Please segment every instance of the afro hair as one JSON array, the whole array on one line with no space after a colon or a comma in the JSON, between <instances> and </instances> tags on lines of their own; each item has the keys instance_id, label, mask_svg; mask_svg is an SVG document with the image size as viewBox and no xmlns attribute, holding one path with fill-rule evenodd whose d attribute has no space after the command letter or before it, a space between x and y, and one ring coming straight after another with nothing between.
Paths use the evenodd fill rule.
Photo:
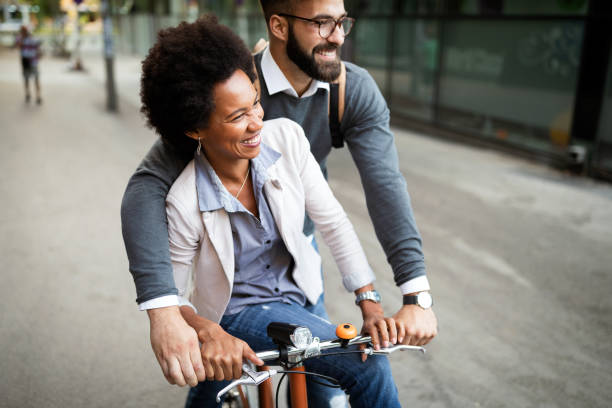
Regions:
<instances>
[{"instance_id":1,"label":"afro hair","mask_svg":"<svg viewBox=\"0 0 612 408\"><path fill-rule=\"evenodd\" d=\"M141 110L147 120L147 124L159 134L164 142L179 151L185 153L194 152L197 143L187 136L185 132L193 132L207 127L211 113L214 111L214 86L228 79L238 70L244 71L253 82L256 78L251 53L241 39L230 28L220 24L215 16L207 15L192 23L183 22L176 27L164 29L159 32L157 41L143 61L140 93L142 105Z\"/></svg>"}]
</instances>

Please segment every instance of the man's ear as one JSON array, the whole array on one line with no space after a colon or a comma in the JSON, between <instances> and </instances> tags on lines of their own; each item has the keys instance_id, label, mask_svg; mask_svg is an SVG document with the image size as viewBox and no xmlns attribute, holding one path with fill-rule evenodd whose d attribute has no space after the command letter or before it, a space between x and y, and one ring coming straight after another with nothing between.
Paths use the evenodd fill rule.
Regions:
<instances>
[{"instance_id":1,"label":"man's ear","mask_svg":"<svg viewBox=\"0 0 612 408\"><path fill-rule=\"evenodd\" d=\"M271 35L276 38L284 42L286 42L288 38L288 34L289 28L287 19L277 15L272 15L270 19L269 26L269 30Z\"/></svg>"}]
</instances>

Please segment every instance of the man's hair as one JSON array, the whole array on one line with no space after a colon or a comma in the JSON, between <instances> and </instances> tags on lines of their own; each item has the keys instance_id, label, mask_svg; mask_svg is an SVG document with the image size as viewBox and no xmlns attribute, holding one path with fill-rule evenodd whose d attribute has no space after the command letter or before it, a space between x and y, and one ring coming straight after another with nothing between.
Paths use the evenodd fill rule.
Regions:
<instances>
[{"instance_id":1,"label":"man's hair","mask_svg":"<svg viewBox=\"0 0 612 408\"><path fill-rule=\"evenodd\" d=\"M229 28L220 24L215 16L207 15L192 23L184 22L175 27L159 31L157 40L142 63L142 73L140 94L142 103L141 112L146 116L147 124L159 134L164 142L184 153L193 153L197 142L186 136L186 132L193 132L208 126L210 116L214 109L214 86L228 79L238 70L244 71L253 82L256 78L251 53L241 39Z\"/></svg>"},{"instance_id":2,"label":"man's hair","mask_svg":"<svg viewBox=\"0 0 612 408\"><path fill-rule=\"evenodd\" d=\"M292 14L295 2L301 0L260 0L260 4L266 20L266 24L269 25L269 22L272 15L282 13Z\"/></svg>"}]
</instances>

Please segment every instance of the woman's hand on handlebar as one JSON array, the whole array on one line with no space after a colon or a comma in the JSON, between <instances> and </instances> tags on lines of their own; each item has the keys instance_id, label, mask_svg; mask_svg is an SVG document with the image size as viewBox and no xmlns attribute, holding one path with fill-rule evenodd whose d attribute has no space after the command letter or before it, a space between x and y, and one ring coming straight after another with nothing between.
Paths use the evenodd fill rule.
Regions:
<instances>
[{"instance_id":1,"label":"woman's hand on handlebar","mask_svg":"<svg viewBox=\"0 0 612 408\"><path fill-rule=\"evenodd\" d=\"M257 365L264 365L263 361L259 359L247 343L229 334L219 325L211 321L208 321L196 329L199 339L202 344L201 351L203 363L207 379L212 380L226 380L237 379L241 377L243 360L247 359Z\"/></svg>"},{"instance_id":2,"label":"woman's hand on handlebar","mask_svg":"<svg viewBox=\"0 0 612 408\"><path fill-rule=\"evenodd\" d=\"M207 380L226 380L237 379L241 377L243 360L246 359L257 365L263 365L264 363L250 347L247 343L229 334L218 324L195 314L194 310L184 305L181 309L184 318L196 331L199 340L202 344L201 349L202 362Z\"/></svg>"},{"instance_id":3,"label":"woman's hand on handlebar","mask_svg":"<svg viewBox=\"0 0 612 408\"><path fill-rule=\"evenodd\" d=\"M362 334L370 336L374 349L379 350L381 346L388 347L392 344L396 344L397 340L397 328L394 319L390 317L385 317L382 306L378 303L372 302L368 300L363 300L359 305L361 309L364 322L362 330ZM362 361L366 361L368 355L362 354ZM365 345L361 345L361 349L365 348Z\"/></svg>"}]
</instances>

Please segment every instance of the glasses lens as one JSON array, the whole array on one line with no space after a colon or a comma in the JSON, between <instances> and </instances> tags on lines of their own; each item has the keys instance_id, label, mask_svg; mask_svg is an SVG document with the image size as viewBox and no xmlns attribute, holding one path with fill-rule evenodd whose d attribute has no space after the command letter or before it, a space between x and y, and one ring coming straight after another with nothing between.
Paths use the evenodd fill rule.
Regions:
<instances>
[{"instance_id":1,"label":"glasses lens","mask_svg":"<svg viewBox=\"0 0 612 408\"><path fill-rule=\"evenodd\" d=\"M322 38L328 38L332 33L335 29L338 24L339 24L344 36L348 35L353 25L354 19L349 17L343 17L337 24L335 20L331 19L325 21L320 23L319 29L319 33Z\"/></svg>"},{"instance_id":2,"label":"glasses lens","mask_svg":"<svg viewBox=\"0 0 612 408\"><path fill-rule=\"evenodd\" d=\"M345 36L348 35L352 28L354 20L351 18L344 18L343 20L342 18L341 25Z\"/></svg>"},{"instance_id":3,"label":"glasses lens","mask_svg":"<svg viewBox=\"0 0 612 408\"><path fill-rule=\"evenodd\" d=\"M319 29L319 33L321 37L326 38L331 35L331 33L334 29L336 25L335 21L330 19L326 20L320 24Z\"/></svg>"}]
</instances>

